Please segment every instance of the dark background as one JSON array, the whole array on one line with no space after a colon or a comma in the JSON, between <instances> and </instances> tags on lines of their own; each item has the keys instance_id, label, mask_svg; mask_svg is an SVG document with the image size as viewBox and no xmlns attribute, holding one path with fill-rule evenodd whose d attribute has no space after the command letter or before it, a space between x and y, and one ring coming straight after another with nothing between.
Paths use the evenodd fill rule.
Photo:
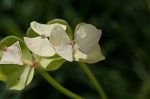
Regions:
<instances>
[{"instance_id":1,"label":"dark background","mask_svg":"<svg viewBox=\"0 0 150 99\"><path fill-rule=\"evenodd\" d=\"M102 29L103 33L99 43L100 43L102 50L103 54L105 55L106 59L95 64L89 65L89 67L96 77L101 84L109 99L150 99L150 34L150 0L0 0L0 40L5 37L9 35L15 35L22 38L25 34L28 27L31 21L36 21L41 23L45 23L55 18L59 18L64 19L71 25L72 29L80 22L86 22L94 25L98 28ZM88 99L99 99L98 93L93 86L91 82L87 77L81 67L75 62L72 63L66 62L61 68L55 71L49 72L54 78L64 86L74 92ZM37 74L34 78L29 86L21 91L8 91L4 83L0 81L0 99L70 99L55 89L44 80L41 76Z\"/></svg>"}]
</instances>

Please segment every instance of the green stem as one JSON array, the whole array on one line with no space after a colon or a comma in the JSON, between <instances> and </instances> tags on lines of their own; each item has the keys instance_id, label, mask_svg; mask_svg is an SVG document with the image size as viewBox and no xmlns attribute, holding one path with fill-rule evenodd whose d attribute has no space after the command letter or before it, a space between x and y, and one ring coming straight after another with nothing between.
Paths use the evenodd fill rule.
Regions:
<instances>
[{"instance_id":1,"label":"green stem","mask_svg":"<svg viewBox=\"0 0 150 99\"><path fill-rule=\"evenodd\" d=\"M90 70L86 65L86 64L82 62L78 62L83 69L86 73L87 75L90 79L99 93L99 95L100 95L102 99L108 99L104 91L101 86L98 82L96 78L95 78L93 74Z\"/></svg>"},{"instance_id":2,"label":"green stem","mask_svg":"<svg viewBox=\"0 0 150 99\"><path fill-rule=\"evenodd\" d=\"M84 98L80 96L75 94L75 93L72 92L62 86L51 77L41 66L38 66L37 69L42 76L54 87L61 92L71 98L76 99L84 99Z\"/></svg>"},{"instance_id":3,"label":"green stem","mask_svg":"<svg viewBox=\"0 0 150 99\"><path fill-rule=\"evenodd\" d=\"M149 74L145 74L144 77L144 79L139 90L139 92L136 97L135 99L147 99L145 98L149 95L150 89L150 78L149 80L150 76Z\"/></svg>"}]
</instances>

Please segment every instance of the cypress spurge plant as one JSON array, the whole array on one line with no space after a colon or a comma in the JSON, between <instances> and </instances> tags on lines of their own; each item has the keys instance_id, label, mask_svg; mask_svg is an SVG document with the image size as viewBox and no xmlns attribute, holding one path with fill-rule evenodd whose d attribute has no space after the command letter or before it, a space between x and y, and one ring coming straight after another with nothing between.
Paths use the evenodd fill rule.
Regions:
<instances>
[{"instance_id":1,"label":"cypress spurge plant","mask_svg":"<svg viewBox=\"0 0 150 99\"><path fill-rule=\"evenodd\" d=\"M72 98L77 99L82 99L84 98L70 91L62 86L51 77L47 72L48 71L52 71L57 69L66 61L72 62L73 61L77 61L81 66L95 86L99 93L102 98L103 99L107 99L107 98L102 88L90 70L86 65L85 63L90 63L88 64L99 62L97 61L104 60L105 58L101 52L100 46L98 43L101 36L101 31L91 24L81 23L77 25L75 30L74 33L72 31L70 27L67 22L61 19L54 19L46 24L42 24L35 21L31 22L29 29L28 29L26 37L25 36L23 40L14 36L9 36L3 39L0 43L0 49L1 47L0 54L1 58L0 63L0 80L6 82L7 86L8 89L13 90L21 90L25 88L31 81L33 77L35 68L52 86L53 86L60 91L66 95Z\"/></svg>"}]
</instances>

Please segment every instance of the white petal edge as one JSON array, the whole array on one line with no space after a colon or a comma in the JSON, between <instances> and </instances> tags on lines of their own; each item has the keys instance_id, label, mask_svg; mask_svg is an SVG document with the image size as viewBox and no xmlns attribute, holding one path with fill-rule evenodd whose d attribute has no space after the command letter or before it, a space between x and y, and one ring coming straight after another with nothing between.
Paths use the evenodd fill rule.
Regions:
<instances>
[{"instance_id":1,"label":"white petal edge","mask_svg":"<svg viewBox=\"0 0 150 99\"><path fill-rule=\"evenodd\" d=\"M14 64L23 65L22 56L22 54L20 46L19 41L16 42L12 45L6 48L8 49L5 51L4 52L0 61L0 64Z\"/></svg>"},{"instance_id":2,"label":"white petal edge","mask_svg":"<svg viewBox=\"0 0 150 99\"><path fill-rule=\"evenodd\" d=\"M42 39L41 37L37 37L33 38L24 37L24 39L25 43L30 50L34 53L40 56L47 57L52 56L56 53L55 52L51 46L50 41L46 38Z\"/></svg>"},{"instance_id":3,"label":"white petal edge","mask_svg":"<svg viewBox=\"0 0 150 99\"><path fill-rule=\"evenodd\" d=\"M95 63L99 61L106 59L105 58L101 52L100 46L98 44L89 54L85 54L80 51L75 44L74 49L74 57L75 61L82 61L90 64Z\"/></svg>"},{"instance_id":4,"label":"white petal edge","mask_svg":"<svg viewBox=\"0 0 150 99\"><path fill-rule=\"evenodd\" d=\"M42 35L46 35L44 36L49 37L52 30L55 26L59 26L63 28L65 31L67 27L65 26L67 25L58 24L60 23L50 24L42 24L35 21L34 21L30 23L30 25L34 32L35 31L37 34Z\"/></svg>"}]
</instances>

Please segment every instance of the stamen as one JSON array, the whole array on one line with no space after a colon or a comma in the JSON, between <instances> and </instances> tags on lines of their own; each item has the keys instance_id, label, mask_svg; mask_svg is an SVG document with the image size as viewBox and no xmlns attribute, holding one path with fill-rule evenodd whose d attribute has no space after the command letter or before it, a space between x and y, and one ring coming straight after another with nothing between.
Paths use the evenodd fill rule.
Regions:
<instances>
[{"instance_id":1,"label":"stamen","mask_svg":"<svg viewBox=\"0 0 150 99\"><path fill-rule=\"evenodd\" d=\"M46 36L42 34L42 35L39 36L43 39L47 37Z\"/></svg>"},{"instance_id":2,"label":"stamen","mask_svg":"<svg viewBox=\"0 0 150 99\"><path fill-rule=\"evenodd\" d=\"M36 66L37 64L37 63L34 59L32 62L32 67Z\"/></svg>"},{"instance_id":3,"label":"stamen","mask_svg":"<svg viewBox=\"0 0 150 99\"><path fill-rule=\"evenodd\" d=\"M75 40L72 40L72 42L71 40L69 44L73 46L74 46L75 42Z\"/></svg>"}]
</instances>

